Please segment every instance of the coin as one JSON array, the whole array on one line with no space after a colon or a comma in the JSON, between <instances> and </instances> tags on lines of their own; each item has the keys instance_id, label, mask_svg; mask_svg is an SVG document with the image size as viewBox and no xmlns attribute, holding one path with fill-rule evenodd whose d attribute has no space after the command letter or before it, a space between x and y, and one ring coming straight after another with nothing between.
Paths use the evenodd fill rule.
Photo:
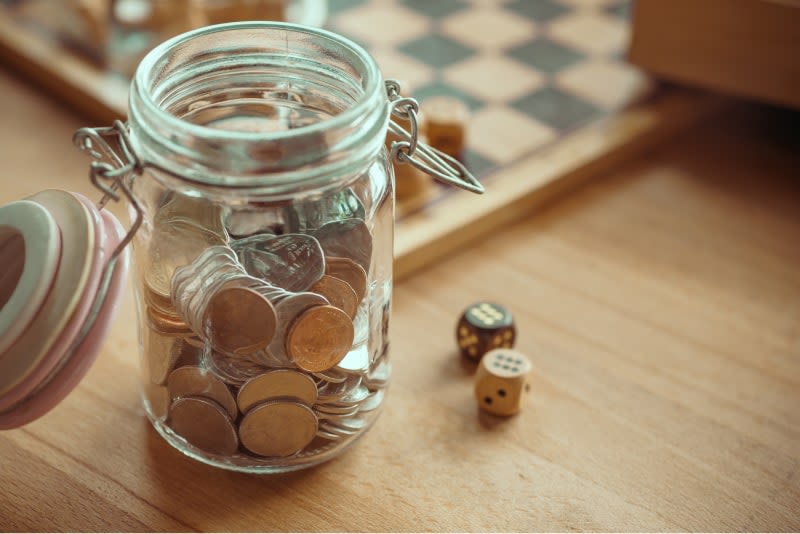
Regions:
<instances>
[{"instance_id":1,"label":"coin","mask_svg":"<svg viewBox=\"0 0 800 534\"><path fill-rule=\"evenodd\" d=\"M300 232L313 231L328 222L354 218L365 220L365 210L363 204L352 189L348 188L325 196L318 200L296 204L293 208L296 213Z\"/></svg>"},{"instance_id":2,"label":"coin","mask_svg":"<svg viewBox=\"0 0 800 534\"><path fill-rule=\"evenodd\" d=\"M195 366L184 366L176 369L171 372L167 380L167 386L171 399L183 397L203 397L213 400L223 407L232 419L237 418L237 404L229 389L221 380L205 369Z\"/></svg>"},{"instance_id":3,"label":"coin","mask_svg":"<svg viewBox=\"0 0 800 534\"><path fill-rule=\"evenodd\" d=\"M205 309L203 322L207 327L207 334L213 345L223 350L240 354L254 352L267 346L274 336L277 322L275 310L268 300L252 289L232 285L222 288L214 293Z\"/></svg>"},{"instance_id":4,"label":"coin","mask_svg":"<svg viewBox=\"0 0 800 534\"><path fill-rule=\"evenodd\" d=\"M323 296L334 306L345 312L351 319L355 317L358 305L357 296L352 287L344 281L329 275L325 275L309 288L309 291Z\"/></svg>"},{"instance_id":5,"label":"coin","mask_svg":"<svg viewBox=\"0 0 800 534\"><path fill-rule=\"evenodd\" d=\"M329 383L318 387L318 403L323 404L333 401L343 396L353 389L360 386L362 379L360 375L349 375L345 381L338 383Z\"/></svg>"},{"instance_id":6,"label":"coin","mask_svg":"<svg viewBox=\"0 0 800 534\"><path fill-rule=\"evenodd\" d=\"M215 375L221 380L227 383L235 386L239 386L248 380L263 373L268 370L263 363L256 358L256 354L247 355L247 356L227 354L210 350L203 360L204 365Z\"/></svg>"},{"instance_id":7,"label":"coin","mask_svg":"<svg viewBox=\"0 0 800 534\"><path fill-rule=\"evenodd\" d=\"M232 208L225 218L225 224L230 235L239 238L259 234L264 235L268 234L277 235L293 232L299 225L296 213L288 207L274 206L268 208L249 205L242 208Z\"/></svg>"},{"instance_id":8,"label":"coin","mask_svg":"<svg viewBox=\"0 0 800 534\"><path fill-rule=\"evenodd\" d=\"M385 394L385 389L380 389L370 394L358 407L359 412L368 412L373 411L380 407L383 401Z\"/></svg>"},{"instance_id":9,"label":"coin","mask_svg":"<svg viewBox=\"0 0 800 534\"><path fill-rule=\"evenodd\" d=\"M162 299L170 299L172 278L177 268L188 265L209 246L224 244L224 238L209 231L204 231L193 225L180 222L154 226L151 237L149 255L150 262L144 270L144 276L145 282L150 290Z\"/></svg>"},{"instance_id":10,"label":"coin","mask_svg":"<svg viewBox=\"0 0 800 534\"><path fill-rule=\"evenodd\" d=\"M145 360L149 382L163 386L169 374L175 367L180 358L196 357L198 350L190 345L181 337L163 335L149 328L145 328L143 334Z\"/></svg>"},{"instance_id":11,"label":"coin","mask_svg":"<svg viewBox=\"0 0 800 534\"><path fill-rule=\"evenodd\" d=\"M331 256L326 257L326 264L325 273L329 275L344 281L355 291L358 303L362 301L366 293L367 285L367 273L361 266L351 259Z\"/></svg>"},{"instance_id":12,"label":"coin","mask_svg":"<svg viewBox=\"0 0 800 534\"><path fill-rule=\"evenodd\" d=\"M357 349L349 351L347 355L339 362L335 369L343 371L347 373L365 373L369 368L369 353L366 345L363 345Z\"/></svg>"},{"instance_id":13,"label":"coin","mask_svg":"<svg viewBox=\"0 0 800 534\"><path fill-rule=\"evenodd\" d=\"M302 234L287 234L279 236L259 235L235 241L231 245L248 274L291 292L304 292L324 275L325 265L323 251L318 241L313 236Z\"/></svg>"},{"instance_id":14,"label":"coin","mask_svg":"<svg viewBox=\"0 0 800 534\"><path fill-rule=\"evenodd\" d=\"M287 352L287 345L286 341L291 326L301 314L312 307L329 305L329 302L323 297L314 293L302 292L304 293L293 293L280 300L275 306L277 318L276 334L269 346L267 350L274 357L286 362L287 364L291 362Z\"/></svg>"},{"instance_id":15,"label":"coin","mask_svg":"<svg viewBox=\"0 0 800 534\"><path fill-rule=\"evenodd\" d=\"M234 454L238 448L238 438L235 427L224 408L214 401L206 398L189 396L178 398L172 402L167 423L177 434L196 447L208 452L228 456Z\"/></svg>"},{"instance_id":16,"label":"coin","mask_svg":"<svg viewBox=\"0 0 800 534\"><path fill-rule=\"evenodd\" d=\"M239 435L243 446L254 454L267 457L286 457L297 453L312 441L317 431L318 424L317 417L309 407L298 402L282 401L270 401L253 407L243 418L239 426Z\"/></svg>"},{"instance_id":17,"label":"coin","mask_svg":"<svg viewBox=\"0 0 800 534\"><path fill-rule=\"evenodd\" d=\"M222 218L223 209L220 205L201 197L194 197L173 192L158 210L154 218L154 223L167 225L178 223L196 227L201 231L216 234L224 239L226 233Z\"/></svg>"},{"instance_id":18,"label":"coin","mask_svg":"<svg viewBox=\"0 0 800 534\"><path fill-rule=\"evenodd\" d=\"M329 222L313 232L313 236L318 240L325 254L329 256L350 258L361 266L365 272L369 271L372 253L372 236L367 226L363 220L355 218Z\"/></svg>"},{"instance_id":19,"label":"coin","mask_svg":"<svg viewBox=\"0 0 800 534\"><path fill-rule=\"evenodd\" d=\"M271 371L255 377L243 384L237 395L237 403L242 413L246 413L253 406L272 399L283 397L292 397L310 406L317 401L317 387L313 380L308 375L287 369Z\"/></svg>"},{"instance_id":20,"label":"coin","mask_svg":"<svg viewBox=\"0 0 800 534\"><path fill-rule=\"evenodd\" d=\"M359 385L351 389L341 396L326 403L328 406L349 407L354 407L366 399L370 393L369 389L363 385Z\"/></svg>"},{"instance_id":21,"label":"coin","mask_svg":"<svg viewBox=\"0 0 800 534\"><path fill-rule=\"evenodd\" d=\"M168 316L159 312L154 308L146 307L147 322L148 326L156 332L163 335L188 335L192 333L191 328L181 318Z\"/></svg>"},{"instance_id":22,"label":"coin","mask_svg":"<svg viewBox=\"0 0 800 534\"><path fill-rule=\"evenodd\" d=\"M352 320L342 311L332 306L316 306L305 311L291 324L286 341L286 351L291 360L301 369L311 372L317 372L332 368L346 355L352 344L354 332Z\"/></svg>"}]
</instances>

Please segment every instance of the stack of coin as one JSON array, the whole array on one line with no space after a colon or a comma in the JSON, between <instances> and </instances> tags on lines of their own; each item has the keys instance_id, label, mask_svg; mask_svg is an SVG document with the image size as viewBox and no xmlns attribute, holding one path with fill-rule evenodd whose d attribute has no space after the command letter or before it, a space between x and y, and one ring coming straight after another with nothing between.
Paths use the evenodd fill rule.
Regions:
<instances>
[{"instance_id":1,"label":"stack of coin","mask_svg":"<svg viewBox=\"0 0 800 534\"><path fill-rule=\"evenodd\" d=\"M369 277L372 260L372 233L365 222L365 208L354 189L348 188L293 204L268 205L259 203L222 208L206 200L173 193L161 206L153 222L149 269L145 271L143 293L147 323L143 344L146 355L146 395L150 412L194 447L208 454L262 458L303 457L322 451L361 432L373 420L389 376L381 314L388 314L387 303L371 303ZM370 327L374 329L376 343L371 343Z\"/></svg>"}]
</instances>

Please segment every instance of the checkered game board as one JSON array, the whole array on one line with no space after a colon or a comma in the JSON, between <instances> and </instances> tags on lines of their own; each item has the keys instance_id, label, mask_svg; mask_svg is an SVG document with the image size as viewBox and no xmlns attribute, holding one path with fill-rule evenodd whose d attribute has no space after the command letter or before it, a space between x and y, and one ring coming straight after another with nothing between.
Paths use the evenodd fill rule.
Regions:
<instances>
[{"instance_id":1,"label":"checkered game board","mask_svg":"<svg viewBox=\"0 0 800 534\"><path fill-rule=\"evenodd\" d=\"M485 178L494 171L557 141L571 132L604 117L651 92L653 85L648 78L621 58L628 40L628 0L330 0L327 27L365 46L376 59L385 77L404 81L418 100L435 95L450 95L462 99L472 111L464 160L472 173Z\"/></svg>"}]
</instances>

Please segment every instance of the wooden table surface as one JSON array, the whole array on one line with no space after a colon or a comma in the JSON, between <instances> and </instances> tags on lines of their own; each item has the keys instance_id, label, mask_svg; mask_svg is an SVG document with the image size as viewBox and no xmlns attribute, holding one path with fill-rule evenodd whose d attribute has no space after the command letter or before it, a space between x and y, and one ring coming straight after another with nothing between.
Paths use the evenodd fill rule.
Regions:
<instances>
[{"instance_id":1,"label":"wooden table surface","mask_svg":"<svg viewBox=\"0 0 800 534\"><path fill-rule=\"evenodd\" d=\"M309 471L272 477L247 476L216 470L187 459L164 443L147 423L138 400L133 300L130 291L96 366L72 395L47 416L23 429L0 433L0 529L5 530L357 530L799 530L800 526L800 144L796 117L777 120L794 126L794 133L747 107L680 136L494 237L396 285L392 330L395 375L384 413L373 430L341 458ZM0 203L50 186L92 193L85 175L87 161L69 142L82 119L0 70L0 154L4 163ZM457 357L452 331L462 307L479 298L494 298L514 311L519 331L519 346L536 364L534 391L523 413L506 421L479 415L472 397L472 368Z\"/></svg>"}]
</instances>

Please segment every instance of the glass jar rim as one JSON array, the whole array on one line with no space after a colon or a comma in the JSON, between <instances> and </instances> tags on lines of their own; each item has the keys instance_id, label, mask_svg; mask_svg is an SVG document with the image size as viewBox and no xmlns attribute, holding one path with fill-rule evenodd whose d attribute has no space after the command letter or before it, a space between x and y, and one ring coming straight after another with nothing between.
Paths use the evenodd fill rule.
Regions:
<instances>
[{"instance_id":1,"label":"glass jar rim","mask_svg":"<svg viewBox=\"0 0 800 534\"><path fill-rule=\"evenodd\" d=\"M307 160L295 168L283 169L279 172L256 172L236 182L229 173L219 172L217 177L204 177L195 169L185 169L178 163L147 150L146 144L169 145L177 154L184 150L184 163L192 160L189 149L179 144L178 139L199 140L213 146L237 143L240 148L248 143L282 143L286 146L300 145L305 140L322 137L349 128L365 139L342 142L336 145L352 151L363 169L368 161L375 158L383 145L382 137L375 134L385 132L388 125L389 109L380 71L374 59L364 48L346 37L326 30L290 23L267 21L245 21L207 26L190 31L172 38L155 47L143 58L134 76L130 99L130 120L134 145L139 145L137 152L145 152L144 163L166 172L173 177L208 186L273 189L290 182L297 186L305 186L341 172L349 161L348 171L359 166L348 160L343 163L343 158L321 158L317 165L309 165ZM156 89L163 80L157 79L170 55L195 39L211 37L229 32L233 35L260 30L270 32L272 37L283 32L294 37L297 44L306 37L346 51L346 65L358 74L359 94L353 96L353 101L335 113L318 121L286 130L253 132L217 128L192 122L170 112L156 97ZM136 127L158 125L158 129L146 133L150 138L137 140ZM148 154L160 162L149 161Z\"/></svg>"}]
</instances>

